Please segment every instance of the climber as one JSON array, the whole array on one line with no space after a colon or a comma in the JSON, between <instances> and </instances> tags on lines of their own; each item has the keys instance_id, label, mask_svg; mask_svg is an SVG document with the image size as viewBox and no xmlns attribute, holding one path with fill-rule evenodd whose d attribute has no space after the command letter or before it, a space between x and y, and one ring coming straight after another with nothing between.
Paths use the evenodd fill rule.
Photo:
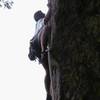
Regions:
<instances>
[{"instance_id":1,"label":"climber","mask_svg":"<svg viewBox=\"0 0 100 100\"><path fill-rule=\"evenodd\" d=\"M45 14L41 11L40 10L38 11L34 14L34 18L36 22L36 26L35 33L34 37L30 40L30 45L31 43L30 49L32 45L34 48L34 53L30 55L29 54L29 58L30 58L34 60L36 57L40 59L38 60L41 61L41 53L45 51L44 49L46 49L47 45L47 40L46 36L44 32L45 32L45 27L46 27L44 23L44 20ZM31 57L32 55L32 58Z\"/></svg>"},{"instance_id":2,"label":"climber","mask_svg":"<svg viewBox=\"0 0 100 100\"><path fill-rule=\"evenodd\" d=\"M48 59L48 55L46 51L45 50L47 49L48 35L48 34L50 30L49 31L47 27L45 23L44 25L45 16L44 12L43 14L42 11L38 10L40 11L38 11L34 14L34 18L36 22L36 28L34 37L30 40L30 42L29 55L28 55L30 59L31 60L35 60L37 57L39 60L39 61L43 66L46 72L45 81L45 86L47 93L47 99L45 100L51 100L50 89L50 76L49 72ZM41 58L41 54L44 55L42 60Z\"/></svg>"}]
</instances>

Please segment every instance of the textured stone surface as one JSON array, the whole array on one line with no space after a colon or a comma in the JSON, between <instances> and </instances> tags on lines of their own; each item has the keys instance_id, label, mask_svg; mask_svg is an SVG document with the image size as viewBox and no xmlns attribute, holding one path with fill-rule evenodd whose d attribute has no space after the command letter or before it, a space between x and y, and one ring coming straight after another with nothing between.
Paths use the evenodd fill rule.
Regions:
<instances>
[{"instance_id":1,"label":"textured stone surface","mask_svg":"<svg viewBox=\"0 0 100 100\"><path fill-rule=\"evenodd\" d=\"M50 43L51 51L49 55L49 59L51 75L52 83L52 94L53 100L100 100L100 0L51 0L52 6L52 19L51 17L52 27L51 39Z\"/></svg>"}]
</instances>

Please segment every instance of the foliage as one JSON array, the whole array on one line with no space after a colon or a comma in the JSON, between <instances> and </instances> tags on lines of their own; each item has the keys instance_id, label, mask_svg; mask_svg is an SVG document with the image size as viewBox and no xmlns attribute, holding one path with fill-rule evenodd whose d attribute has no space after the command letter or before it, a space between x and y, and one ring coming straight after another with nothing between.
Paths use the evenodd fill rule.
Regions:
<instances>
[{"instance_id":1,"label":"foliage","mask_svg":"<svg viewBox=\"0 0 100 100\"><path fill-rule=\"evenodd\" d=\"M0 7L5 7L3 8L11 9L12 7L14 2L13 1L5 0L0 0Z\"/></svg>"}]
</instances>

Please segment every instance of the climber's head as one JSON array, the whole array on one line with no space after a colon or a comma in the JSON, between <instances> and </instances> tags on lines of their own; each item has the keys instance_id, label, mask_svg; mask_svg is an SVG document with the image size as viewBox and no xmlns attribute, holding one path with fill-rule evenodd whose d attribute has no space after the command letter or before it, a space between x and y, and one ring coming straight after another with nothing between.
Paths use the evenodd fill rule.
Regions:
<instances>
[{"instance_id":1,"label":"climber's head","mask_svg":"<svg viewBox=\"0 0 100 100\"><path fill-rule=\"evenodd\" d=\"M38 20L45 17L45 14L40 10L38 11L34 14L34 17L35 21L39 21Z\"/></svg>"}]
</instances>

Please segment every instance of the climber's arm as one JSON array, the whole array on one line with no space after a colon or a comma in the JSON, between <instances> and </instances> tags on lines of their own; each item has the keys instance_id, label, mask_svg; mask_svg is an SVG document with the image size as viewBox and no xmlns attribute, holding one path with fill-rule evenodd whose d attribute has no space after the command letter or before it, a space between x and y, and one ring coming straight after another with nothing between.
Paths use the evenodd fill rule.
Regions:
<instances>
[{"instance_id":1,"label":"climber's arm","mask_svg":"<svg viewBox=\"0 0 100 100\"><path fill-rule=\"evenodd\" d=\"M44 24L46 25L47 24L51 17L51 3L49 1L47 5L49 9L44 19Z\"/></svg>"}]
</instances>

